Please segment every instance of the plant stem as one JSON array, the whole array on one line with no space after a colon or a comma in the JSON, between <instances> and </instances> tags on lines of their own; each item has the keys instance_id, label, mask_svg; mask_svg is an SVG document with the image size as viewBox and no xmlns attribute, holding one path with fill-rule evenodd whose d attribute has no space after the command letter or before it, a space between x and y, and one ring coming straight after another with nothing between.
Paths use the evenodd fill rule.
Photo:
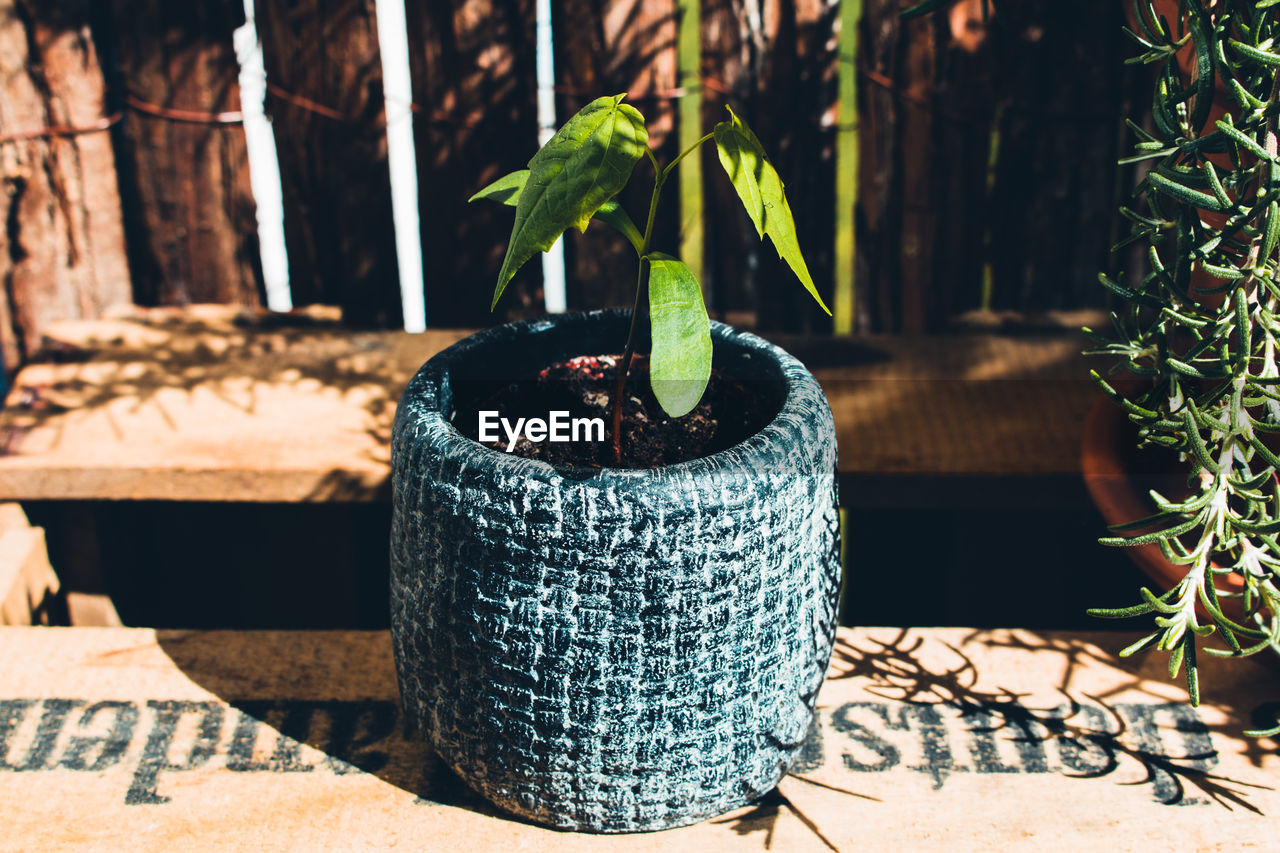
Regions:
<instances>
[{"instance_id":1,"label":"plant stem","mask_svg":"<svg viewBox=\"0 0 1280 853\"><path fill-rule=\"evenodd\" d=\"M654 163L655 171L655 180L641 246L635 296L628 336L610 404L612 449L615 464L620 465L622 449L621 436L622 401L636 344L636 336L643 296L647 286L649 266L646 256L649 252L655 218L661 191L671 167L664 170L659 168L651 150L646 149Z\"/></svg>"},{"instance_id":2,"label":"plant stem","mask_svg":"<svg viewBox=\"0 0 1280 853\"><path fill-rule=\"evenodd\" d=\"M664 182L666 178L683 159L706 142L713 138L714 132L705 135L699 139L683 151L669 164L658 174ZM657 170L657 165L655 160L655 170Z\"/></svg>"}]
</instances>

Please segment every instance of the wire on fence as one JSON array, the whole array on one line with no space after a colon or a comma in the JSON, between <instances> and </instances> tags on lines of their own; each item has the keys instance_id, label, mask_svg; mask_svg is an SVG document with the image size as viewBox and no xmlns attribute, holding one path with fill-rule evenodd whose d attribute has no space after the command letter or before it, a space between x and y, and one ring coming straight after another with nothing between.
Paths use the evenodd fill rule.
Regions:
<instances>
[{"instance_id":1,"label":"wire on fence","mask_svg":"<svg viewBox=\"0 0 1280 853\"><path fill-rule=\"evenodd\" d=\"M123 118L123 112L117 112L86 125L78 126L51 126L28 130L0 134L0 144L16 142L42 138L65 137L71 137L108 130Z\"/></svg>"},{"instance_id":2,"label":"wire on fence","mask_svg":"<svg viewBox=\"0 0 1280 853\"><path fill-rule=\"evenodd\" d=\"M243 115L240 111L211 112L160 106L141 99L131 94L126 94L123 101L130 110L152 117L187 123L222 125L242 124ZM984 120L976 115L954 113L940 106L928 97L905 89L889 77L870 68L859 67L859 74L870 83L915 106L950 120L963 123L980 123ZM68 137L106 131L123 120L124 111L118 111L95 122L79 126L51 126L0 134L0 144L43 138ZM272 95L296 107L333 120L354 123L362 121L361 117L346 113L269 82L266 87ZM479 120L458 117L411 101L408 109L430 121L470 128L479 127ZM639 101L674 100L683 97L688 91L686 86L637 94L632 99ZM1027 109L1037 115L1073 120L1093 120L1109 116L1042 109ZM724 97L733 94L729 86L714 77L703 77L700 84ZM558 94L576 97L593 97L599 94L567 86L556 86L555 90ZM376 122L377 127L386 127L384 118Z\"/></svg>"},{"instance_id":3,"label":"wire on fence","mask_svg":"<svg viewBox=\"0 0 1280 853\"><path fill-rule=\"evenodd\" d=\"M137 111L150 116L188 123L215 124L237 124L242 123L243 115L240 111L228 111L215 113L159 106L142 100L130 94L125 94L125 101L128 106Z\"/></svg>"}]
</instances>

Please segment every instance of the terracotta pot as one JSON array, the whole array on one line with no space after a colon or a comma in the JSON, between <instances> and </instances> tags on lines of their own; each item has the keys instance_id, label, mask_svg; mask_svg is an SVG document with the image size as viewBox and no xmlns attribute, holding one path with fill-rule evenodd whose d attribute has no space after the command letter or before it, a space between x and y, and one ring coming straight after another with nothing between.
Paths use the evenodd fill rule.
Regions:
<instances>
[{"instance_id":1,"label":"terracotta pot","mask_svg":"<svg viewBox=\"0 0 1280 853\"><path fill-rule=\"evenodd\" d=\"M1140 451L1135 448L1136 436L1129 421L1121 409L1107 398L1099 397L1087 417L1083 434L1081 462L1083 476L1090 496L1109 525L1126 523L1152 515L1156 510L1148 492L1153 489L1170 498L1176 496L1187 471L1186 465L1152 451ZM1186 567L1173 564L1166 559L1156 544L1126 547L1126 552L1153 582L1158 595L1174 586L1186 575ZM1244 583L1237 574L1219 577L1219 588L1242 593ZM1221 600L1226 614L1235 620L1243 616L1238 600ZM1142 470L1135 470L1135 460L1146 453Z\"/></svg>"}]
</instances>

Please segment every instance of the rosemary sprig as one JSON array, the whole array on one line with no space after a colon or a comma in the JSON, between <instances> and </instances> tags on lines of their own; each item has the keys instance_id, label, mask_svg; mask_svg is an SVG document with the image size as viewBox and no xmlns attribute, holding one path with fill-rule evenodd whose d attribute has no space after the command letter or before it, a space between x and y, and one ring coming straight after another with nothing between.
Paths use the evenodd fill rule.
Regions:
<instances>
[{"instance_id":1,"label":"rosemary sprig","mask_svg":"<svg viewBox=\"0 0 1280 853\"><path fill-rule=\"evenodd\" d=\"M1139 430L1140 445L1174 448L1188 466L1188 495L1176 499L1152 492L1158 513L1101 541L1109 545L1157 544L1168 559L1187 568L1181 582L1160 595L1144 589L1136 607L1090 610L1096 616L1119 618L1150 614L1156 629L1121 654L1155 648L1169 653L1171 678L1183 668L1192 704L1199 704L1197 652L1203 638L1217 633L1224 647L1202 651L1235 658L1280 648L1280 458L1267 436L1280 432L1280 164L1277 123L1280 112L1280 3L1249 0L1181 0L1176 21L1162 14L1157 0L1132 0L1134 28L1129 33L1141 51L1131 61L1157 67L1152 101L1153 131L1130 124L1137 138L1131 162L1141 159L1155 163L1122 213L1132 224L1127 244L1146 243L1151 270L1139 281L1101 280L1125 304L1113 314L1111 330L1089 333L1097 344L1087 352L1117 359L1116 368L1146 379L1141 391L1125 395L1095 372L1100 388L1122 405ZM1228 596L1240 601L1240 618L1228 617L1221 603ZM1215 100L1227 113L1213 121ZM1236 578L1235 593L1225 582Z\"/></svg>"}]
</instances>

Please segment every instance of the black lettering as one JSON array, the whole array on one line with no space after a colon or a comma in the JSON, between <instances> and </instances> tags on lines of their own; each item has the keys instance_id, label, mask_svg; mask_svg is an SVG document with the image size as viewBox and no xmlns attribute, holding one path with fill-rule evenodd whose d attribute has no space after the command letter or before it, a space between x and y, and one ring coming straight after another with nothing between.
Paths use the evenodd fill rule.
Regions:
<instances>
[{"instance_id":1,"label":"black lettering","mask_svg":"<svg viewBox=\"0 0 1280 853\"><path fill-rule=\"evenodd\" d=\"M1175 720L1174 727L1182 736L1184 755L1179 759L1188 763L1186 765L1207 771L1218 764L1218 753L1213 744L1208 727L1190 705L1182 703L1170 703L1162 706L1163 710L1171 714Z\"/></svg>"},{"instance_id":2,"label":"black lettering","mask_svg":"<svg viewBox=\"0 0 1280 853\"><path fill-rule=\"evenodd\" d=\"M832 725L835 730L849 736L851 740L881 757L875 763L864 763L846 751L843 755L843 761L848 769L860 772L883 772L900 764L900 752L895 746L878 737L868 729L850 718L850 712L861 709L870 710L882 719L886 728L902 728L891 723L886 703L862 702L853 702L841 706L832 714Z\"/></svg>"},{"instance_id":3,"label":"black lettering","mask_svg":"<svg viewBox=\"0 0 1280 853\"><path fill-rule=\"evenodd\" d=\"M43 712L30 748L24 763L16 768L20 770L37 770L48 769L54 766L51 760L57 740L72 709L85 704L83 700L59 699L45 699L43 703Z\"/></svg>"},{"instance_id":4,"label":"black lettering","mask_svg":"<svg viewBox=\"0 0 1280 853\"><path fill-rule=\"evenodd\" d=\"M1004 763L994 733L1004 726L996 722L990 710L991 706L983 704L966 704L961 709L961 717L972 722L966 727L969 733L969 750L974 762L974 769L982 774L1018 773L1020 768Z\"/></svg>"},{"instance_id":5,"label":"black lettering","mask_svg":"<svg viewBox=\"0 0 1280 853\"><path fill-rule=\"evenodd\" d=\"M300 754L300 742L305 741L309 731L314 704L300 702L238 702L239 715L228 752L227 769L238 772L308 772L314 769L313 765L303 763ZM282 721L271 755L265 761L257 761L252 757L260 726L271 712L279 710L283 704Z\"/></svg>"},{"instance_id":6,"label":"black lettering","mask_svg":"<svg viewBox=\"0 0 1280 853\"><path fill-rule=\"evenodd\" d=\"M332 721L327 752L326 765L336 774L346 774L357 770L374 773L386 766L389 758L387 751L369 748L380 744L395 731L398 713L395 703L384 701L319 703L330 716Z\"/></svg>"},{"instance_id":7,"label":"black lettering","mask_svg":"<svg viewBox=\"0 0 1280 853\"><path fill-rule=\"evenodd\" d=\"M1127 723L1135 744L1135 755L1145 766L1150 776L1155 798L1163 804L1200 804L1204 800L1184 798L1184 788L1177 775L1183 771L1206 769L1216 763L1217 755L1208 734L1208 730L1193 709L1180 703L1158 705L1131 703L1114 705L1115 710ZM1155 717L1157 711L1168 711L1174 716L1176 730L1181 733L1186 755L1170 756ZM1186 761L1186 764L1174 764L1173 760Z\"/></svg>"},{"instance_id":8,"label":"black lettering","mask_svg":"<svg viewBox=\"0 0 1280 853\"><path fill-rule=\"evenodd\" d=\"M224 706L217 702L171 701L149 700L146 707L155 711L155 720L148 735L139 764L125 798L127 805L167 803L170 798L157 793L158 775L163 771L183 771L195 769L209 759L216 751L220 738ZM185 714L202 713L196 736L185 758L176 762L171 760L170 753L179 722Z\"/></svg>"},{"instance_id":9,"label":"black lettering","mask_svg":"<svg viewBox=\"0 0 1280 853\"><path fill-rule=\"evenodd\" d=\"M947 730L942 717L938 712L935 704L911 703L902 708L900 715L904 727L910 727L910 721L914 721L919 732L921 749L924 760L923 764L911 766L910 769L929 773L934 782L933 789L940 790L948 777L956 768Z\"/></svg>"},{"instance_id":10,"label":"black lettering","mask_svg":"<svg viewBox=\"0 0 1280 853\"><path fill-rule=\"evenodd\" d=\"M994 707L1003 718L1006 726L1010 726L1017 731L1012 739L1018 754L1022 772L1033 773L1047 773L1050 769L1045 744L1048 730L1034 712L1018 702L997 703Z\"/></svg>"},{"instance_id":11,"label":"black lettering","mask_svg":"<svg viewBox=\"0 0 1280 853\"><path fill-rule=\"evenodd\" d=\"M1108 729L1108 716L1099 708L1088 705L1080 705L1073 707L1063 705L1044 721L1056 738L1058 756L1065 769L1090 777L1107 775L1118 768L1115 737ZM1081 722L1068 725L1066 721L1075 717L1083 717Z\"/></svg>"},{"instance_id":12,"label":"black lettering","mask_svg":"<svg viewBox=\"0 0 1280 853\"><path fill-rule=\"evenodd\" d=\"M100 771L117 763L129 748L140 713L138 707L133 702L109 700L99 702L85 709L78 722L78 729L83 730L89 728L97 716L104 711L115 711L114 719L108 732L101 736L72 735L60 763L64 767L74 770ZM101 750L93 755L95 749Z\"/></svg>"},{"instance_id":13,"label":"black lettering","mask_svg":"<svg viewBox=\"0 0 1280 853\"><path fill-rule=\"evenodd\" d=\"M13 734L24 721L28 710L37 704L37 700L31 699L9 699L0 701L0 770L7 770L11 771L20 769L8 761L8 756L11 746L10 742Z\"/></svg>"}]
</instances>

